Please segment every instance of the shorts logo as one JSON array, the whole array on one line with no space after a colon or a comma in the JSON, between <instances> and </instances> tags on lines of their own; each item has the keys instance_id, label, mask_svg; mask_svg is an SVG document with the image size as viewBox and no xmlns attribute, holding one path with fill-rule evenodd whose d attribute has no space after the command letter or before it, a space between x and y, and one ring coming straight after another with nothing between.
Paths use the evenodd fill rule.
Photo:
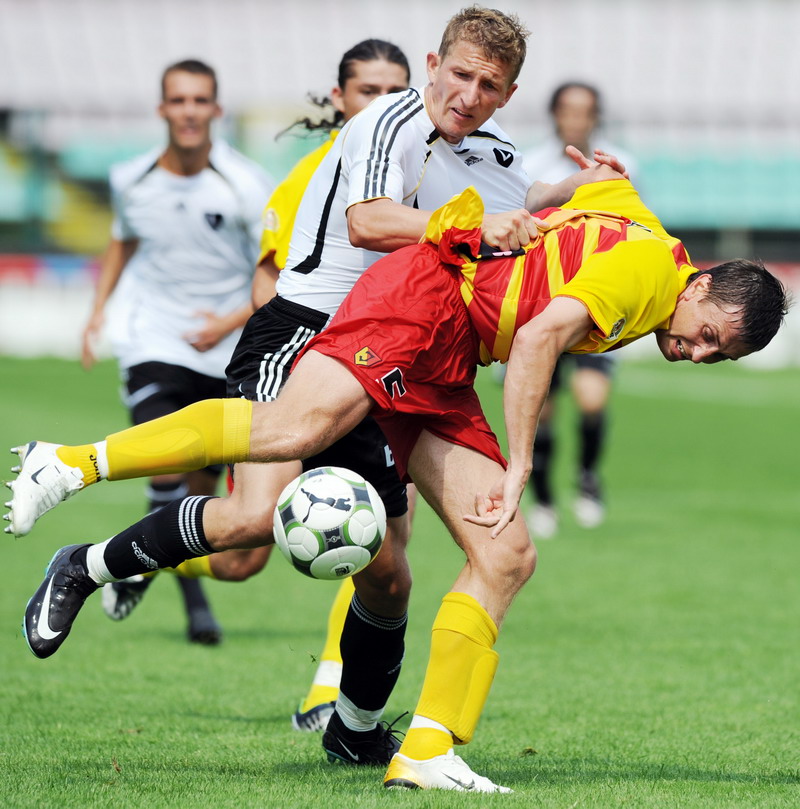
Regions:
<instances>
[{"instance_id":1,"label":"shorts logo","mask_svg":"<svg viewBox=\"0 0 800 809\"><path fill-rule=\"evenodd\" d=\"M222 226L223 222L223 215L220 213L206 213L205 218L208 223L212 229L216 231Z\"/></svg>"},{"instance_id":2,"label":"shorts logo","mask_svg":"<svg viewBox=\"0 0 800 809\"><path fill-rule=\"evenodd\" d=\"M354 354L354 364L365 367L371 367L381 362L381 358L367 346L365 346Z\"/></svg>"},{"instance_id":3,"label":"shorts logo","mask_svg":"<svg viewBox=\"0 0 800 809\"><path fill-rule=\"evenodd\" d=\"M496 148L492 148L497 161L500 165L506 168L510 166L514 159L514 154L508 151Z\"/></svg>"},{"instance_id":4,"label":"shorts logo","mask_svg":"<svg viewBox=\"0 0 800 809\"><path fill-rule=\"evenodd\" d=\"M626 318L621 318L614 323L610 332L606 340L608 342L617 339L620 335L626 323Z\"/></svg>"},{"instance_id":5,"label":"shorts logo","mask_svg":"<svg viewBox=\"0 0 800 809\"><path fill-rule=\"evenodd\" d=\"M391 371L379 379L392 399L404 396L406 392L402 373L399 368L395 368Z\"/></svg>"}]
</instances>

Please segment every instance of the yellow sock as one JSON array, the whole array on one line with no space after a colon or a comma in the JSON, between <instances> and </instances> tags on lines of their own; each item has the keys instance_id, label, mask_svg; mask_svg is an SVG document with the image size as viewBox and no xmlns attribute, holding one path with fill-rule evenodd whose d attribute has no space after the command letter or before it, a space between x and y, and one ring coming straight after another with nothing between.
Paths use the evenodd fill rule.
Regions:
<instances>
[{"instance_id":1,"label":"yellow sock","mask_svg":"<svg viewBox=\"0 0 800 809\"><path fill-rule=\"evenodd\" d=\"M114 480L187 472L217 463L237 463L248 458L252 402L242 399L209 399L194 404L173 413L114 434L107 438L108 478Z\"/></svg>"},{"instance_id":2,"label":"yellow sock","mask_svg":"<svg viewBox=\"0 0 800 809\"><path fill-rule=\"evenodd\" d=\"M326 640L320 659L325 660L333 660L341 663L340 642L344 624L355 589L352 579L348 577L342 581L330 610L328 620Z\"/></svg>"},{"instance_id":3,"label":"yellow sock","mask_svg":"<svg viewBox=\"0 0 800 809\"><path fill-rule=\"evenodd\" d=\"M342 660L340 650L340 641L344 623L355 589L351 577L343 580L338 590L329 614L326 641L320 657L320 663L315 674L315 678L300 708L301 713L307 711L313 707L324 703L334 701L338 698L339 690L338 684L332 686L332 678L336 676L338 664L338 672L340 676Z\"/></svg>"},{"instance_id":4,"label":"yellow sock","mask_svg":"<svg viewBox=\"0 0 800 809\"><path fill-rule=\"evenodd\" d=\"M454 741L451 733L431 728L410 728L407 732L401 747L400 752L412 759L420 761L429 759L439 755L443 755L453 747Z\"/></svg>"},{"instance_id":5,"label":"yellow sock","mask_svg":"<svg viewBox=\"0 0 800 809\"><path fill-rule=\"evenodd\" d=\"M166 568L167 571L186 578L195 579L203 577L216 578L211 568L210 560L211 556L202 556L189 559L172 568Z\"/></svg>"},{"instance_id":6,"label":"yellow sock","mask_svg":"<svg viewBox=\"0 0 800 809\"><path fill-rule=\"evenodd\" d=\"M433 626L430 657L420 698L414 715L428 718L447 728L453 734L451 744L466 744L471 740L491 686L498 662L498 655L492 648L497 638L497 627L484 608L468 594L451 592L445 596ZM415 732L432 730L428 728L413 728L406 736L401 749L402 753L414 759L431 758L431 749L439 749L434 755L447 751L441 748L447 734L435 730L431 733Z\"/></svg>"},{"instance_id":7,"label":"yellow sock","mask_svg":"<svg viewBox=\"0 0 800 809\"><path fill-rule=\"evenodd\" d=\"M77 446L61 446L56 451L56 455L65 463L73 467L80 468L83 474L84 484L87 486L97 482L101 479L100 471L98 466L97 457L97 451L94 444L88 444Z\"/></svg>"}]
</instances>

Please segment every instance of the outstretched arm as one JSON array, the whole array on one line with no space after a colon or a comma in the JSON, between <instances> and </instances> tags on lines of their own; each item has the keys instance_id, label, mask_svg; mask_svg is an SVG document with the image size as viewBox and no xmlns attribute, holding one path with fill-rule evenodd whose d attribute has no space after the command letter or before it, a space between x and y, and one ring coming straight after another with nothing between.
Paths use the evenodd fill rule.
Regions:
<instances>
[{"instance_id":1,"label":"outstretched arm","mask_svg":"<svg viewBox=\"0 0 800 809\"><path fill-rule=\"evenodd\" d=\"M431 212L418 210L385 198L356 203L347 210L348 229L350 241L355 246L379 252L390 252L404 246L417 243L424 236ZM524 208L514 211L485 215L482 225L482 238L488 244L501 250L516 250L538 236L537 223L541 223Z\"/></svg>"},{"instance_id":2,"label":"outstretched arm","mask_svg":"<svg viewBox=\"0 0 800 809\"><path fill-rule=\"evenodd\" d=\"M582 303L573 298L557 297L537 316L522 327L515 336L504 385L504 409L509 447L509 463L506 472L487 494L479 494L476 499L476 514L463 517L467 521L493 528L492 537L496 537L514 517L532 466L533 442L540 413L547 397L550 383L557 360L563 352L583 339L594 326L587 310Z\"/></svg>"},{"instance_id":3,"label":"outstretched arm","mask_svg":"<svg viewBox=\"0 0 800 809\"><path fill-rule=\"evenodd\" d=\"M628 179L628 174L623 164L614 156L599 150L595 150L593 159L587 157L574 146L567 146L565 150L568 156L572 158L580 170L557 184L549 184L536 180L529 189L525 205L529 211L534 212L550 207L559 207L568 201L580 185L612 179Z\"/></svg>"}]
</instances>

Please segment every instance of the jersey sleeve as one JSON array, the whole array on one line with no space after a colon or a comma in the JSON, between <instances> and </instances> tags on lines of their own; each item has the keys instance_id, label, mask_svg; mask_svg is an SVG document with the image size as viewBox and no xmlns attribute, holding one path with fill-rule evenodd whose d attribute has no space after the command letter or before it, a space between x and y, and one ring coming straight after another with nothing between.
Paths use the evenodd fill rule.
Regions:
<instances>
[{"instance_id":1,"label":"jersey sleeve","mask_svg":"<svg viewBox=\"0 0 800 809\"><path fill-rule=\"evenodd\" d=\"M424 161L420 140L412 126L403 126L405 122L400 113L376 115L370 107L350 121L349 131L345 130L340 137L344 137L341 168L343 176L348 179L347 207L357 203L380 198L386 198L401 204L405 195L406 176L416 176L415 164Z\"/></svg>"},{"instance_id":2,"label":"jersey sleeve","mask_svg":"<svg viewBox=\"0 0 800 809\"><path fill-rule=\"evenodd\" d=\"M274 251L275 264L281 270L286 264L291 236L297 211L306 189L311 178L324 157L330 149L335 136L335 132L326 142L299 161L273 192L263 212L262 219L263 229L260 242L259 263L269 254Z\"/></svg>"},{"instance_id":3,"label":"jersey sleeve","mask_svg":"<svg viewBox=\"0 0 800 809\"><path fill-rule=\"evenodd\" d=\"M115 175L113 167L109 179L112 213L112 217L111 232L112 238L118 241L130 241L136 238L136 234L131 229L125 215L125 207L124 203L125 197L124 191L119 180Z\"/></svg>"},{"instance_id":4,"label":"jersey sleeve","mask_svg":"<svg viewBox=\"0 0 800 809\"><path fill-rule=\"evenodd\" d=\"M621 215L646 227L661 239L675 241L665 230L658 218L642 202L636 190L628 180L620 179L585 184L579 187L568 202L561 207L587 210L608 211Z\"/></svg>"},{"instance_id":5,"label":"jersey sleeve","mask_svg":"<svg viewBox=\"0 0 800 809\"><path fill-rule=\"evenodd\" d=\"M584 262L576 275L555 293L554 297L563 296L579 300L584 304L597 328L591 332L587 340L573 347L575 352L605 351L621 340L635 339L652 331L661 324L674 307L677 274L669 247L662 241L653 237L636 241L619 243L608 251L593 254Z\"/></svg>"}]
</instances>

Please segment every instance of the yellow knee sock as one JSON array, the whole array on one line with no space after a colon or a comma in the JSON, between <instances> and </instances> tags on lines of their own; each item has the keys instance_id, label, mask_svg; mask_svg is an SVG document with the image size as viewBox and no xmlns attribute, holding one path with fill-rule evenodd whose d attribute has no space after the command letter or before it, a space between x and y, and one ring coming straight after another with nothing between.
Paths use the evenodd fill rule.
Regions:
<instances>
[{"instance_id":1,"label":"yellow knee sock","mask_svg":"<svg viewBox=\"0 0 800 809\"><path fill-rule=\"evenodd\" d=\"M445 596L433 627L430 658L419 702L414 715L433 720L449 730L450 734L431 728L421 727L409 729L400 751L409 757L421 760L446 752L452 744L466 744L471 740L491 686L498 663L498 655L492 648L497 638L497 627L485 609L468 594L451 592Z\"/></svg>"},{"instance_id":2,"label":"yellow knee sock","mask_svg":"<svg viewBox=\"0 0 800 809\"><path fill-rule=\"evenodd\" d=\"M246 460L248 455L252 402L242 399L211 399L196 403L164 417L153 420L114 434L107 438L108 479L115 480L191 471L216 463L234 463Z\"/></svg>"},{"instance_id":3,"label":"yellow knee sock","mask_svg":"<svg viewBox=\"0 0 800 809\"><path fill-rule=\"evenodd\" d=\"M211 568L210 560L211 556L202 556L189 559L172 568L166 568L167 571L186 578L195 579L203 577L216 578Z\"/></svg>"},{"instance_id":4,"label":"yellow knee sock","mask_svg":"<svg viewBox=\"0 0 800 809\"><path fill-rule=\"evenodd\" d=\"M309 691L300 707L302 713L317 705L337 700L339 691L338 684L334 685L333 680L336 674L340 675L342 660L340 650L340 641L344 623L354 591L354 587L351 577L342 581L329 614L326 641L320 657L320 663Z\"/></svg>"}]
</instances>

